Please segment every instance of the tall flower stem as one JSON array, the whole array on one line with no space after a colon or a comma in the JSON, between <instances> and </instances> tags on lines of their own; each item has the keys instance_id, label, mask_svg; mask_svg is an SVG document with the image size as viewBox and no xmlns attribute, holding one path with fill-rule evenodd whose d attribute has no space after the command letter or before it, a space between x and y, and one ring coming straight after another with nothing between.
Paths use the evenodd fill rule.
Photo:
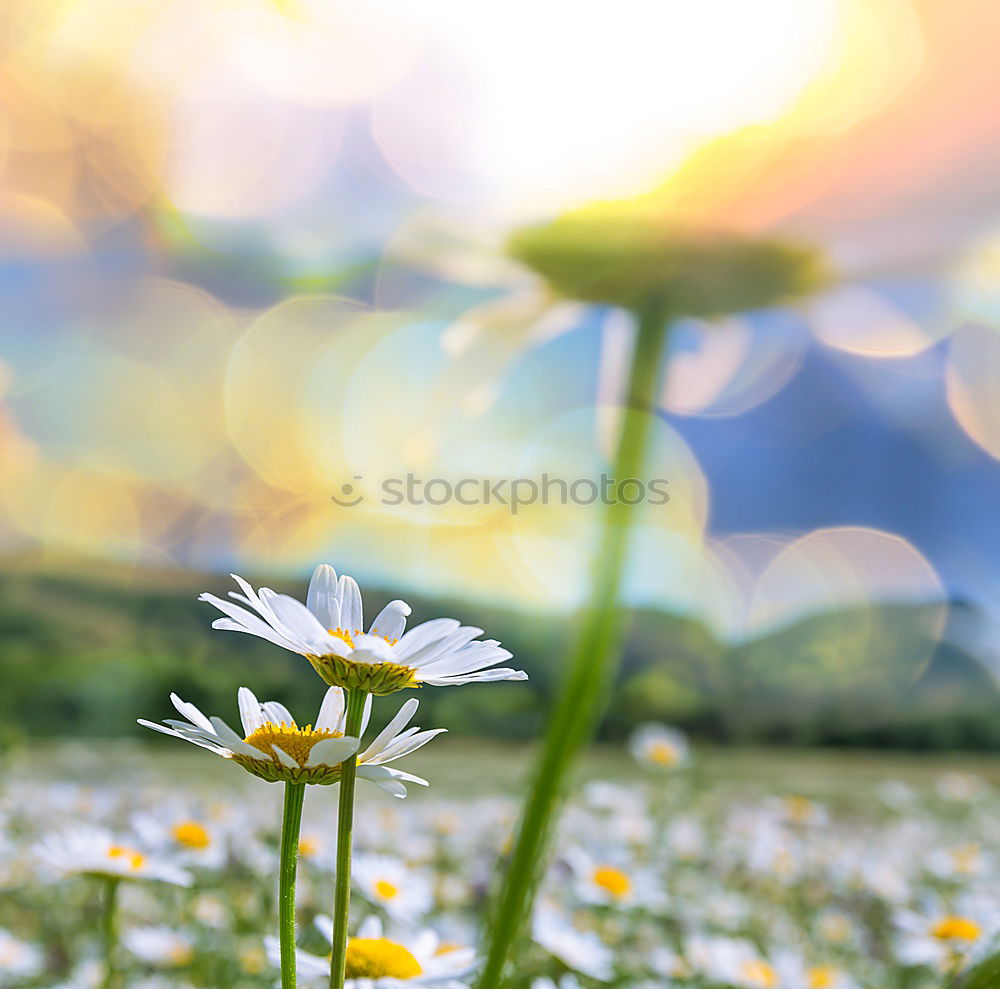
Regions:
<instances>
[{"instance_id":1,"label":"tall flower stem","mask_svg":"<svg viewBox=\"0 0 1000 989\"><path fill-rule=\"evenodd\" d=\"M305 789L306 784L286 782L285 786L279 869L279 929L281 984L282 989L295 989L297 976L295 919L296 915L296 880L298 849Z\"/></svg>"},{"instance_id":2,"label":"tall flower stem","mask_svg":"<svg viewBox=\"0 0 1000 989\"><path fill-rule=\"evenodd\" d=\"M331 958L330 989L344 989L351 883L351 873L354 807L357 759L355 754L342 762L339 801L334 905L332 914L333 922L333 941ZM346 715L345 736L360 738L361 728L367 692L357 689L346 689Z\"/></svg>"},{"instance_id":3,"label":"tall flower stem","mask_svg":"<svg viewBox=\"0 0 1000 989\"><path fill-rule=\"evenodd\" d=\"M634 507L617 500L606 508L592 574L589 600L579 624L578 633L536 766L513 851L491 924L489 950L478 989L497 989L501 984L505 964L530 910L567 773L576 755L592 735L603 712L619 659L625 619L619 600L629 541L628 536L635 514ZM667 338L668 307L664 298L653 298L638 310L638 333L630 367L626 406L612 468L615 481L640 476L650 427L657 401L662 359Z\"/></svg>"},{"instance_id":4,"label":"tall flower stem","mask_svg":"<svg viewBox=\"0 0 1000 989\"><path fill-rule=\"evenodd\" d=\"M119 974L115 966L117 941L117 898L120 880L109 876L104 879L103 900L101 914L101 928L105 966L103 989L119 989L120 983Z\"/></svg>"}]
</instances>

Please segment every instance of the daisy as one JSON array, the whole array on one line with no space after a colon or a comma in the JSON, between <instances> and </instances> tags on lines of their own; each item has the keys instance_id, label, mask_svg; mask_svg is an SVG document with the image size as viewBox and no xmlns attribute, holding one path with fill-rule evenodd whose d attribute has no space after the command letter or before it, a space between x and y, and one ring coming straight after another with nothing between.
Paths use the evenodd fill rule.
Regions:
<instances>
[{"instance_id":1,"label":"daisy","mask_svg":"<svg viewBox=\"0 0 1000 989\"><path fill-rule=\"evenodd\" d=\"M690 751L686 737L679 731L658 723L647 723L636 727L629 740L629 748L634 758L644 767L660 771L682 768L690 763Z\"/></svg>"},{"instance_id":2,"label":"daisy","mask_svg":"<svg viewBox=\"0 0 1000 989\"><path fill-rule=\"evenodd\" d=\"M773 963L763 956L752 943L744 939L719 936L700 937L696 936L687 942L685 954L693 969L697 972L707 976L709 980L744 989L779 989L783 981L781 973L786 966L777 961Z\"/></svg>"},{"instance_id":3,"label":"daisy","mask_svg":"<svg viewBox=\"0 0 1000 989\"><path fill-rule=\"evenodd\" d=\"M186 807L168 806L136 815L133 821L133 828L149 847L161 849L177 856L186 865L213 869L221 867L226 861L228 853L228 831L217 822L200 813L193 813L190 807Z\"/></svg>"},{"instance_id":4,"label":"daisy","mask_svg":"<svg viewBox=\"0 0 1000 989\"><path fill-rule=\"evenodd\" d=\"M576 893L581 902L595 905L622 908L640 905L649 908L664 908L667 901L660 882L647 871L622 862L619 855L595 857L576 845L567 850L565 858L574 875Z\"/></svg>"},{"instance_id":5,"label":"daisy","mask_svg":"<svg viewBox=\"0 0 1000 989\"><path fill-rule=\"evenodd\" d=\"M110 879L157 880L180 886L191 886L191 875L164 857L152 855L137 848L135 843L126 839L117 839L109 832L99 828L81 826L44 839L37 848L38 857L47 865L60 873L96 876Z\"/></svg>"},{"instance_id":6,"label":"daisy","mask_svg":"<svg viewBox=\"0 0 1000 989\"><path fill-rule=\"evenodd\" d=\"M207 593L200 596L227 616L213 621L213 628L249 633L306 657L324 680L335 687L354 688L381 695L424 684L447 686L475 682L528 679L524 671L489 666L512 655L495 640L477 640L483 630L464 626L454 619L434 619L403 632L411 608L401 600L393 600L381 611L365 634L361 595L357 583L348 575L338 577L332 566L320 565L313 574L305 603L266 588L255 591L247 581L233 574L243 593L230 592L239 605Z\"/></svg>"},{"instance_id":7,"label":"daisy","mask_svg":"<svg viewBox=\"0 0 1000 989\"><path fill-rule=\"evenodd\" d=\"M472 969L475 959L473 949L452 946L442 942L433 930L423 929L406 936L390 939L385 935L381 920L374 916L366 919L361 925L356 936L348 940L345 989L401 989L401 985L439 989L466 989L467 984L463 979ZM298 974L306 985L325 988L330 976L330 960L299 950L297 954ZM333 922L329 917L320 915L315 920L317 928L333 944ZM268 938L266 944L269 957L276 963L278 958L278 945L276 939Z\"/></svg>"},{"instance_id":8,"label":"daisy","mask_svg":"<svg viewBox=\"0 0 1000 989\"><path fill-rule=\"evenodd\" d=\"M594 932L578 930L567 916L552 904L543 902L535 910L532 921L532 935L534 940L550 954L574 971L599 981L605 982L610 980L612 973L612 951Z\"/></svg>"},{"instance_id":9,"label":"daisy","mask_svg":"<svg viewBox=\"0 0 1000 989\"><path fill-rule=\"evenodd\" d=\"M134 955L148 965L166 968L182 967L190 964L194 956L194 945L190 936L174 931L167 927L156 927L148 926L129 929L124 934L122 940L127 949Z\"/></svg>"},{"instance_id":10,"label":"daisy","mask_svg":"<svg viewBox=\"0 0 1000 989\"><path fill-rule=\"evenodd\" d=\"M175 694L170 695L174 706L188 721L169 719L162 725L139 719L139 723L154 730L183 739L233 761L251 773L267 781L328 785L340 781L342 761L357 752L360 739L344 736L346 715L343 690L336 687L328 688L314 726L299 727L285 706L275 701L261 703L247 687L241 687L237 694L244 736L238 734L218 717L207 718L195 705L183 701ZM419 701L411 698L358 758L357 776L375 783L391 794L401 798L406 796L405 781L427 786L427 780L385 765L417 750L446 729L421 730L406 727L417 710ZM359 732L363 735L370 715L370 695Z\"/></svg>"},{"instance_id":11,"label":"daisy","mask_svg":"<svg viewBox=\"0 0 1000 989\"><path fill-rule=\"evenodd\" d=\"M903 963L909 965L925 965L939 972L957 971L984 955L989 950L1000 930L1000 912L990 902L967 896L949 905L937 901L923 904L920 911L899 911L894 918L897 930L896 955Z\"/></svg>"},{"instance_id":12,"label":"daisy","mask_svg":"<svg viewBox=\"0 0 1000 989\"><path fill-rule=\"evenodd\" d=\"M42 951L37 947L21 940L4 930L0 928L0 973L4 973L10 978L19 978L30 979L39 975L44 968L44 957Z\"/></svg>"},{"instance_id":13,"label":"daisy","mask_svg":"<svg viewBox=\"0 0 1000 989\"><path fill-rule=\"evenodd\" d=\"M369 902L384 909L389 916L397 920L411 922L428 911L433 903L432 885L427 878L411 869L400 859L384 855L360 854L353 859L352 876L355 886Z\"/></svg>"}]
</instances>

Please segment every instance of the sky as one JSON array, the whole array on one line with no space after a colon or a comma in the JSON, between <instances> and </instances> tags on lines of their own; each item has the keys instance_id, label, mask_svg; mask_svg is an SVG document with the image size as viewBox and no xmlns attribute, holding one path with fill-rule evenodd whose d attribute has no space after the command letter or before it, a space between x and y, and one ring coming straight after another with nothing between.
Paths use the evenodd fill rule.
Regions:
<instances>
[{"instance_id":1,"label":"sky","mask_svg":"<svg viewBox=\"0 0 1000 989\"><path fill-rule=\"evenodd\" d=\"M738 639L811 610L877 600L971 600L989 616L1000 611L1000 403L996 383L1000 374L1000 205L996 38L1000 11L988 1L761 0L715 0L697 5L627 0L610 19L600 4L429 2L82 0L4 5L0 70L0 551L113 558L135 568L191 568L299 575L327 559L372 581L560 609L580 600L597 513L592 506L383 506L376 495L387 477L595 477L606 463L632 330L624 313L559 300L503 254L510 231L600 199L639 197L677 227L799 239L824 252L838 276L832 288L793 307L676 325L647 470L670 481L671 502L643 512L629 587L632 600L695 613L723 636ZM346 483L366 500L350 509L331 501Z\"/></svg>"}]
</instances>

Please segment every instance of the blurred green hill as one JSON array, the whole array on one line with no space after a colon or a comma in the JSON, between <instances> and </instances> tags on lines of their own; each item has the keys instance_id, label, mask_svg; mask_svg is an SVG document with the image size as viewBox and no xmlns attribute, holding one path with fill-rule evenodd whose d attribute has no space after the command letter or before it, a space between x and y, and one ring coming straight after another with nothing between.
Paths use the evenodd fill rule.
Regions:
<instances>
[{"instance_id":1,"label":"blurred green hill","mask_svg":"<svg viewBox=\"0 0 1000 989\"><path fill-rule=\"evenodd\" d=\"M619 739L639 720L659 719L680 725L702 739L725 742L937 748L1000 749L1000 694L993 678L971 654L938 639L939 607L880 605L808 616L751 641L734 645L721 642L696 620L644 609L634 613L622 669L602 735ZM80 735L90 737L142 736L136 716L157 720L172 713L167 696L171 691L235 722L235 687L247 683L262 697L281 699L304 721L317 710L323 687L305 661L252 637L212 631L213 609L195 600L202 589L224 594L230 580L224 575L140 572L106 563L11 560L0 575L0 746L28 737ZM414 622L444 614L484 628L505 643L532 678L527 682L420 691L422 724L446 724L454 733L527 739L537 733L573 627L572 616L504 610L472 601L425 597L401 589L365 589L372 615L390 598L405 597L414 607ZM297 594L305 589L292 580L263 580L266 585Z\"/></svg>"}]
</instances>

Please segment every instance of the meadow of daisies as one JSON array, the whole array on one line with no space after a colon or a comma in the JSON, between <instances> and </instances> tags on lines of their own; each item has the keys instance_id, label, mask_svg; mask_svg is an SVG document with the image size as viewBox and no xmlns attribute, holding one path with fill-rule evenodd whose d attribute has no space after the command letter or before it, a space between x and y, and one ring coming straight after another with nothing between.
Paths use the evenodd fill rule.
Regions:
<instances>
[{"instance_id":1,"label":"meadow of daisies","mask_svg":"<svg viewBox=\"0 0 1000 989\"><path fill-rule=\"evenodd\" d=\"M892 779L892 767L831 791L800 768L793 781L736 768L724 777L703 773L702 758L670 731L646 727L634 735L630 753L599 758L573 793L517 965L519 987L739 987L747 989L886 989L948 986L986 954L1000 926L996 900L1000 797L981 777L932 769L907 783ZM30 763L9 773L0 792L0 986L97 987L104 985L102 912L104 887L113 870L123 876L118 913L119 965L130 988L274 986L278 979L275 932L281 791L199 753L65 747L56 749L47 776ZM371 787L358 799L350 927L406 946L423 974L393 981L355 981L355 986L468 985L479 947L490 886L509 845L518 807L506 751L486 752L451 742L447 760L420 762L432 785L402 801ZM326 986L329 954L329 893L335 858L336 789L324 789L306 807L298 846L299 984Z\"/></svg>"},{"instance_id":2,"label":"meadow of daisies","mask_svg":"<svg viewBox=\"0 0 1000 989\"><path fill-rule=\"evenodd\" d=\"M0 790L0 986L117 989L272 986L459 989L487 984L491 957L505 986L527 989L690 986L747 989L985 989L1000 980L997 846L1000 799L982 777L952 772L914 786L888 777L848 787L831 801L774 776L765 788L734 775L725 785L704 774L684 735L660 723L637 726L624 753L586 780L549 794L545 775L535 779L550 826L534 863L529 901L510 899L518 844L538 821L500 781L511 753L482 751L459 739L450 767L415 763L446 729L419 726L419 697L396 693L526 678L499 642L451 617L408 625L410 608L396 600L366 623L360 589L352 578L320 565L304 602L236 578L240 591L201 599L221 613L213 628L256 636L302 656L318 672L316 710L300 713L234 684L232 711L206 712L174 693L157 719L138 722L173 740L175 751L147 750L127 761L111 750L57 749L47 774L28 763L8 773ZM510 903L530 903L510 924ZM496 933L510 930L510 952Z\"/></svg>"}]
</instances>

